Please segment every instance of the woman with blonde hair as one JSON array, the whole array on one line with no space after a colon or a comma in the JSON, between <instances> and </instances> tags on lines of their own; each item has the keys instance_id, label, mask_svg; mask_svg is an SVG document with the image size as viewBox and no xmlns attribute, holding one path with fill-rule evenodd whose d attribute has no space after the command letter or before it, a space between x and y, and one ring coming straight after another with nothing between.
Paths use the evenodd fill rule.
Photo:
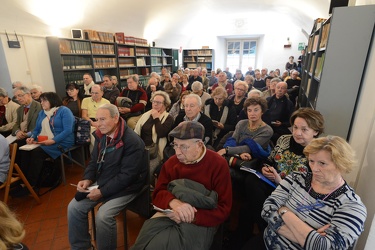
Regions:
<instances>
[{"instance_id":1,"label":"woman with blonde hair","mask_svg":"<svg viewBox=\"0 0 375 250\"><path fill-rule=\"evenodd\" d=\"M7 205L0 200L0 249L8 249L13 250L20 249L29 250L26 246L21 243L25 236L25 231L23 227L23 224L19 222L16 218L15 214L6 206Z\"/></svg>"}]
</instances>

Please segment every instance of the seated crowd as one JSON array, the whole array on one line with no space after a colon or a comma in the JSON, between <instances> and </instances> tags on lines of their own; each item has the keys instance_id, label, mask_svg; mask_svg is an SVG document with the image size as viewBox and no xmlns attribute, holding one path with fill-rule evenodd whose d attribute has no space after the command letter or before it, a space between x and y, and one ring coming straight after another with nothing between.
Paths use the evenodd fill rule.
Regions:
<instances>
[{"instance_id":1,"label":"seated crowd","mask_svg":"<svg viewBox=\"0 0 375 250\"><path fill-rule=\"evenodd\" d=\"M140 86L138 74L129 76L126 86L122 90L113 76L104 75L102 86L94 83L89 72L83 75L83 87L71 82L66 85L66 96L61 99L55 92L43 92L37 84L30 88L19 83L12 91L15 99L11 99L5 89L0 88L0 139L13 134L19 147L28 144L41 144L31 151L18 151L16 160L32 186L36 187L45 159L55 160L65 151L74 145L75 116L91 122L90 162L86 168L83 179L78 183L76 196L70 203L68 209L69 238L72 249L89 249L91 245L88 230L88 212L99 203L103 202L96 217L98 249L116 249L116 215L135 197L147 175L151 175L151 184L155 189L152 203L168 212L158 212L144 224L133 249L209 249L218 228L222 224L231 249L282 249L287 246L293 249L302 249L317 244L321 250L325 246L350 247L362 233L367 209L340 175L353 169L354 156L349 153L354 151L341 138L331 137L317 139L324 131L324 119L319 112L306 108L297 108L296 104L301 81L296 70L280 77L280 70L276 69L269 74L266 68L261 70L249 68L245 75L238 69L233 76L228 69L213 71L207 76L207 69L180 70L172 75L164 68L161 76L154 72L150 76L147 86ZM238 225L231 229L225 222L232 219L232 198L240 203ZM350 225L343 223L339 214L351 209L356 210ZM11 196L18 197L26 195L30 192L21 184L11 190ZM150 169L141 168L144 147L150 151ZM320 209L326 213L325 219L315 220L306 211L315 211ZM4 171L0 171L0 183L4 181ZM337 157L343 154L349 159L342 161ZM94 185L99 185L88 193L87 188ZM254 236L254 225L257 225L258 234ZM181 190L188 193L190 197L181 194ZM322 168L324 164L329 166L329 170ZM244 168L252 169L249 173Z\"/></svg>"}]
</instances>

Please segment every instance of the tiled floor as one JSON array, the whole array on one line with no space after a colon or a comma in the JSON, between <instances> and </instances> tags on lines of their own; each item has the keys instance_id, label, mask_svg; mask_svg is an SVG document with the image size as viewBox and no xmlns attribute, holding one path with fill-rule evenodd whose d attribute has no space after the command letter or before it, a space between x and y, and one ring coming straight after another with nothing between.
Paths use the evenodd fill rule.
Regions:
<instances>
[{"instance_id":1,"label":"tiled floor","mask_svg":"<svg viewBox=\"0 0 375 250\"><path fill-rule=\"evenodd\" d=\"M42 202L39 206L31 196L19 198L10 198L8 205L18 216L18 217L24 224L26 232L26 236L23 242L31 249L45 250L54 249L52 250L69 249L67 218L67 206L75 194L76 188L68 184L71 183L77 183L81 178L83 171L82 167L76 166L66 165L66 176L68 185L61 185L52 191L40 197ZM129 246L133 245L144 220L138 215L128 211L127 213L128 225L128 236ZM118 249L124 249L122 217L121 215L117 217L118 237ZM3 196L3 192L1 192L1 199Z\"/></svg>"}]
</instances>

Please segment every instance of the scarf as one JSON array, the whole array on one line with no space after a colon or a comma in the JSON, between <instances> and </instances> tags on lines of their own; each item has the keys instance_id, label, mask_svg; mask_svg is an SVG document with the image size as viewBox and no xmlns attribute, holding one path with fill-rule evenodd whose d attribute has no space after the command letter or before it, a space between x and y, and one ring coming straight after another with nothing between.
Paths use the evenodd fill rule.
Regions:
<instances>
[{"instance_id":1,"label":"scarf","mask_svg":"<svg viewBox=\"0 0 375 250\"><path fill-rule=\"evenodd\" d=\"M48 139L50 139L54 138L54 120L58 107L54 107L47 111L45 109L44 112L46 116L42 121L41 126L41 131L39 135L43 135L48 136Z\"/></svg>"}]
</instances>

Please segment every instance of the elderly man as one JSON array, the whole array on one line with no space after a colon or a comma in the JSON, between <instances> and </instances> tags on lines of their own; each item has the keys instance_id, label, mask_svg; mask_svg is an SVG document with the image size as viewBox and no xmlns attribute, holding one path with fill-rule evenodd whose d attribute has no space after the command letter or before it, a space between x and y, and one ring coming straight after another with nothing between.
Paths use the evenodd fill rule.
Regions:
<instances>
[{"instance_id":1,"label":"elderly man","mask_svg":"<svg viewBox=\"0 0 375 250\"><path fill-rule=\"evenodd\" d=\"M125 119L129 127L134 130L137 122L145 111L145 107L147 104L148 98L146 92L138 85L139 81L138 75L131 75L127 80L128 86L124 89L120 95L122 97L127 97L131 99L132 103L132 107L119 107L119 111L121 116Z\"/></svg>"},{"instance_id":2,"label":"elderly man","mask_svg":"<svg viewBox=\"0 0 375 250\"><path fill-rule=\"evenodd\" d=\"M92 86L96 85L95 84L92 77L90 73L84 73L83 78L84 85L83 86L84 96L86 97L90 97L91 95L91 90Z\"/></svg>"},{"instance_id":3,"label":"elderly man","mask_svg":"<svg viewBox=\"0 0 375 250\"><path fill-rule=\"evenodd\" d=\"M266 113L266 119L263 120L272 127L274 133L271 139L276 146L277 139L282 135L291 133L288 127L290 127L290 119L291 115L294 111L293 104L285 95L287 92L287 83L283 82L276 83L276 90L274 95L267 98L268 107L268 111Z\"/></svg>"},{"instance_id":4,"label":"elderly man","mask_svg":"<svg viewBox=\"0 0 375 250\"><path fill-rule=\"evenodd\" d=\"M176 117L175 122L173 127L177 127L181 122L186 121L196 121L200 123L205 127L204 142L209 145L211 145L212 141L212 130L213 132L212 124L212 120L206 115L202 112L201 111L202 103L201 99L198 95L194 94L190 94L186 96L185 95L184 108L185 113L181 113Z\"/></svg>"},{"instance_id":5,"label":"elderly man","mask_svg":"<svg viewBox=\"0 0 375 250\"><path fill-rule=\"evenodd\" d=\"M169 133L169 136L174 138L173 147L177 153L167 160L161 170L153 195L153 204L159 208L166 209L162 212L158 212L150 219L145 222L132 250L145 249L209 249L212 243L213 237L218 226L228 218L231 209L232 197L231 183L228 165L225 160L213 151L206 148L202 140L205 128L201 124L196 122L184 121ZM214 161L216 167L211 167Z\"/></svg>"},{"instance_id":6,"label":"elderly man","mask_svg":"<svg viewBox=\"0 0 375 250\"><path fill-rule=\"evenodd\" d=\"M40 103L40 95L43 93L42 88L41 86L37 85L32 85L30 89L30 93L33 99L38 102Z\"/></svg>"},{"instance_id":7,"label":"elderly man","mask_svg":"<svg viewBox=\"0 0 375 250\"><path fill-rule=\"evenodd\" d=\"M142 166L142 161L144 149L144 144L141 138L132 130L127 126L125 121L120 117L117 107L111 104L105 104L97 110L96 118L98 125L98 129L94 132L95 142L94 149L91 156L91 160L85 170L83 178L77 185L77 193L68 206L68 217L69 241L71 245L71 249L89 249L91 245L91 239L89 234L88 221L88 212L99 203L102 203L96 215L96 241L98 249L116 249L117 239L117 229L115 216L130 202L145 183L148 169L146 164Z\"/></svg>"},{"instance_id":8,"label":"elderly man","mask_svg":"<svg viewBox=\"0 0 375 250\"><path fill-rule=\"evenodd\" d=\"M13 127L12 134L16 136L19 141L19 145L17 146L21 146L26 143L25 139L31 136L31 133L34 129L36 125L36 121L39 113L42 109L40 103L33 100L31 96L30 91L27 87L22 86L13 90L14 94L18 101L21 106L17 110L17 121Z\"/></svg>"},{"instance_id":9,"label":"elderly man","mask_svg":"<svg viewBox=\"0 0 375 250\"><path fill-rule=\"evenodd\" d=\"M203 77L199 76L199 73L197 69L193 69L195 70L192 70L192 75L190 75L188 80L189 82L189 84L191 84L196 81L202 82L202 78Z\"/></svg>"},{"instance_id":10,"label":"elderly man","mask_svg":"<svg viewBox=\"0 0 375 250\"><path fill-rule=\"evenodd\" d=\"M301 78L299 76L299 72L296 70L291 70L291 76L285 82L287 83L288 89L289 98L295 106L297 96L298 96L301 82Z\"/></svg>"},{"instance_id":11,"label":"elderly man","mask_svg":"<svg viewBox=\"0 0 375 250\"><path fill-rule=\"evenodd\" d=\"M91 122L91 130L90 135L91 133L90 153L93 149L94 145L94 138L92 134L97 128L98 124L96 120L96 114L99 107L104 104L110 103L107 99L103 98L103 90L101 86L96 84L91 87L91 97L87 97L82 100L81 106L82 118Z\"/></svg>"},{"instance_id":12,"label":"elderly man","mask_svg":"<svg viewBox=\"0 0 375 250\"><path fill-rule=\"evenodd\" d=\"M202 111L204 111L204 107L207 100L211 98L211 96L206 92L204 92L202 83L197 81L192 84L192 89L193 93L197 95L201 98L202 104Z\"/></svg>"},{"instance_id":13,"label":"elderly man","mask_svg":"<svg viewBox=\"0 0 375 250\"><path fill-rule=\"evenodd\" d=\"M233 90L233 85L227 82L227 74L226 76L225 72L220 72L218 76L218 82L212 86L212 91L216 88L220 86L226 89L228 96L232 94Z\"/></svg>"},{"instance_id":14,"label":"elderly man","mask_svg":"<svg viewBox=\"0 0 375 250\"><path fill-rule=\"evenodd\" d=\"M116 98L119 96L120 92L118 88L115 85L110 75L104 75L103 77L103 81L104 89L103 98L107 99L111 104L115 104Z\"/></svg>"},{"instance_id":15,"label":"elderly man","mask_svg":"<svg viewBox=\"0 0 375 250\"><path fill-rule=\"evenodd\" d=\"M17 121L17 110L19 106L20 105L14 102L8 97L8 93L7 92L4 88L0 88L0 134L1 134L5 137L6 137L12 133L12 129L15 124Z\"/></svg>"}]
</instances>

